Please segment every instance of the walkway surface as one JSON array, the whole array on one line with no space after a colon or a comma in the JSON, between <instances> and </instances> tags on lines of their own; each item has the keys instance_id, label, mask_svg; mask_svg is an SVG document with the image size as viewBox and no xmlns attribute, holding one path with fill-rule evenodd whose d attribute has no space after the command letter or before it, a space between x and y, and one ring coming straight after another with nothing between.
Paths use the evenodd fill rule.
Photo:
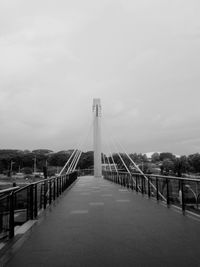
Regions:
<instances>
[{"instance_id":1,"label":"walkway surface","mask_svg":"<svg viewBox=\"0 0 200 267\"><path fill-rule=\"evenodd\" d=\"M200 223L190 218L186 217L151 200L149 200L134 192L125 189L106 180L90 177L80 177L72 188L68 191L60 198L59 203L48 212L42 222L32 228L30 235L20 248L14 253L6 266L33 267L51 267L64 266L75 267L124 266L200 266Z\"/></svg>"}]
</instances>

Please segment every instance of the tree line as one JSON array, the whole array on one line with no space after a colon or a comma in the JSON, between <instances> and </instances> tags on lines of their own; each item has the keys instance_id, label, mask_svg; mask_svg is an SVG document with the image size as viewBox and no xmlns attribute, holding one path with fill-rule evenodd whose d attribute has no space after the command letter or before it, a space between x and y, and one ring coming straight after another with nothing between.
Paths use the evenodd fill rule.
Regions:
<instances>
[{"instance_id":1,"label":"tree line","mask_svg":"<svg viewBox=\"0 0 200 267\"><path fill-rule=\"evenodd\" d=\"M65 150L57 152L53 152L52 150L44 149L40 149L31 151L27 150L0 149L0 173L8 174L12 171L13 173L22 172L30 174L35 170L35 166L37 172L42 172L45 165L50 168L55 167L54 170L59 169L63 167L73 151L72 149L68 150ZM82 153L81 157L79 161L78 168L91 168L93 164L93 151L87 151L89 152Z\"/></svg>"},{"instance_id":2,"label":"tree line","mask_svg":"<svg viewBox=\"0 0 200 267\"><path fill-rule=\"evenodd\" d=\"M44 166L55 167L54 171L56 167L61 169L69 158L73 150L65 150L57 152L53 152L52 150L44 149L40 149L31 151L27 150L0 149L0 173L9 174L10 171L17 172L32 173L34 169L34 165L36 162L37 171L42 172ZM165 152L161 153L154 153L149 160L145 154L138 153L132 153L129 155L136 164L146 173L151 173L153 169L159 170L159 173L165 175L171 175L169 174L180 176L184 173L200 173L200 154L198 153L193 154L186 156L182 156L178 157L170 152ZM77 166L77 168L84 169L93 168L93 151L88 151L82 153L81 157ZM118 169L126 170L124 165L118 154L114 153L110 156L102 155L102 162L106 163L113 163L113 160L117 165ZM134 166L125 154L120 153L120 155L126 165L130 170L134 170Z\"/></svg>"}]
</instances>

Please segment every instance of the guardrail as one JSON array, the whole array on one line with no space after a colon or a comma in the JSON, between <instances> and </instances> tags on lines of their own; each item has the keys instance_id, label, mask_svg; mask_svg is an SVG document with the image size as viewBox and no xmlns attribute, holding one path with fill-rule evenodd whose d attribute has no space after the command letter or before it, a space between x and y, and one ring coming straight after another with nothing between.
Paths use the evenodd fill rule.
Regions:
<instances>
[{"instance_id":1,"label":"guardrail","mask_svg":"<svg viewBox=\"0 0 200 267\"><path fill-rule=\"evenodd\" d=\"M21 225L27 221L37 218L39 210L44 209L53 202L56 198L60 196L65 189L69 187L77 178L77 172L71 172L73 173L63 175L56 177L51 178L32 183L26 186L16 190L12 190L11 193L5 196L0 199L0 240L14 237L15 229L16 225Z\"/></svg>"},{"instance_id":2,"label":"guardrail","mask_svg":"<svg viewBox=\"0 0 200 267\"><path fill-rule=\"evenodd\" d=\"M18 186L14 186L16 187L11 187L6 189L0 190L0 201L1 199L1 198L5 196L6 195L10 194L11 192L15 191L21 187Z\"/></svg>"},{"instance_id":3,"label":"guardrail","mask_svg":"<svg viewBox=\"0 0 200 267\"><path fill-rule=\"evenodd\" d=\"M200 214L199 204L200 202L200 179L192 178L186 178L169 176L165 176L148 174L132 173L124 172L104 171L103 174L105 179L109 180L113 182L141 193L142 195L146 195L150 198L154 198L158 201L162 201L166 203L168 207L172 204L181 208L184 215L186 210L188 210L198 214Z\"/></svg>"}]
</instances>

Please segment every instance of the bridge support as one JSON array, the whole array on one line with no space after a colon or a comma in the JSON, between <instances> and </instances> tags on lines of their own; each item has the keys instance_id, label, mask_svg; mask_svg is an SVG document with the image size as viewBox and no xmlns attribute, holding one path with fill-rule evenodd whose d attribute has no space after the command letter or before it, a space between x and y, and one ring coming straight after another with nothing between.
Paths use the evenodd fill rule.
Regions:
<instances>
[{"instance_id":1,"label":"bridge support","mask_svg":"<svg viewBox=\"0 0 200 267\"><path fill-rule=\"evenodd\" d=\"M100 99L94 99L93 101L93 105L94 123L94 176L97 177L102 177L102 173L101 154L101 106Z\"/></svg>"}]
</instances>

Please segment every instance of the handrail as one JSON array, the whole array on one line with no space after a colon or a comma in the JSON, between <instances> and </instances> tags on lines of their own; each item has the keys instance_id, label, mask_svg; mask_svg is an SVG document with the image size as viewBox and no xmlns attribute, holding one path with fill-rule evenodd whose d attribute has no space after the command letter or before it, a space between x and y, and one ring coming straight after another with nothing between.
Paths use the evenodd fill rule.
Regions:
<instances>
[{"instance_id":1,"label":"handrail","mask_svg":"<svg viewBox=\"0 0 200 267\"><path fill-rule=\"evenodd\" d=\"M177 176L169 176L154 174L145 174L145 176L152 177L154 177L166 179L166 178L171 179L187 181L200 182L200 179L194 178L179 177ZM138 173L130 173L133 175L138 175L143 176L142 174Z\"/></svg>"},{"instance_id":2,"label":"handrail","mask_svg":"<svg viewBox=\"0 0 200 267\"><path fill-rule=\"evenodd\" d=\"M166 179L166 178L179 180L195 182L200 182L200 177L198 178L189 178L185 177L171 176L164 175L154 174L145 174L147 173L142 174L138 172L139 173L134 173L132 171L131 174L132 175L145 176L143 175L150 177L154 177ZM113 170L112 172L114 173L123 174L130 174L130 173L129 173L125 171L121 172L117 172ZM108 171L107 169L106 171Z\"/></svg>"},{"instance_id":3,"label":"handrail","mask_svg":"<svg viewBox=\"0 0 200 267\"><path fill-rule=\"evenodd\" d=\"M8 193L16 190L19 189L19 186L14 186L16 187L12 187L5 189L0 190L0 194Z\"/></svg>"},{"instance_id":4,"label":"handrail","mask_svg":"<svg viewBox=\"0 0 200 267\"><path fill-rule=\"evenodd\" d=\"M33 182L23 187L22 187L15 191L17 193L24 189L25 189L30 186L32 185L36 185L46 182L53 180L54 180L61 177L66 175L67 177L69 174L76 173L74 172L76 171L72 172L68 174L64 174L57 176L56 176L49 178L37 181L38 182Z\"/></svg>"},{"instance_id":5,"label":"handrail","mask_svg":"<svg viewBox=\"0 0 200 267\"><path fill-rule=\"evenodd\" d=\"M1 222L0 227L0 233L11 239L14 235L15 227L18 223L22 222L18 222L15 213L23 210L25 214L23 216L23 223L29 220L32 220L38 216L38 210L45 209L49 205L67 189L77 178L77 170L70 173L45 179L35 182L28 184L20 188L16 186L17 190L11 191L7 189L8 195L1 197L0 218Z\"/></svg>"},{"instance_id":6,"label":"handrail","mask_svg":"<svg viewBox=\"0 0 200 267\"><path fill-rule=\"evenodd\" d=\"M109 180L115 183L120 184L137 192L141 192L143 194L147 194L149 198L154 197L158 200L164 200L168 207L172 204L182 208L183 214L185 214L185 209L190 209L188 210L194 209L195 213L200 213L199 204L199 199L200 193L198 193L200 189L200 179L195 179L182 177L170 176L166 176L154 174L150 174L132 173L124 172L108 171L104 171L104 177ZM196 204L193 199L189 194L188 191L188 185L192 187L193 185L197 191L195 199ZM136 182L134 185L132 180L133 176L136 180ZM191 207L190 206L195 204L196 206L198 208Z\"/></svg>"},{"instance_id":7,"label":"handrail","mask_svg":"<svg viewBox=\"0 0 200 267\"><path fill-rule=\"evenodd\" d=\"M65 175L69 176L68 175L77 172L75 171L72 172L68 174L65 174L60 176L56 176L49 178L45 179L35 182L33 182L24 186L20 188L21 187L17 186L15 191L13 192L18 193L21 191L22 191L27 188L33 185L36 185L46 182L56 179ZM8 195L4 196L2 196L1 200L4 200ZM14 190L11 190L11 194L13 191Z\"/></svg>"}]
</instances>

